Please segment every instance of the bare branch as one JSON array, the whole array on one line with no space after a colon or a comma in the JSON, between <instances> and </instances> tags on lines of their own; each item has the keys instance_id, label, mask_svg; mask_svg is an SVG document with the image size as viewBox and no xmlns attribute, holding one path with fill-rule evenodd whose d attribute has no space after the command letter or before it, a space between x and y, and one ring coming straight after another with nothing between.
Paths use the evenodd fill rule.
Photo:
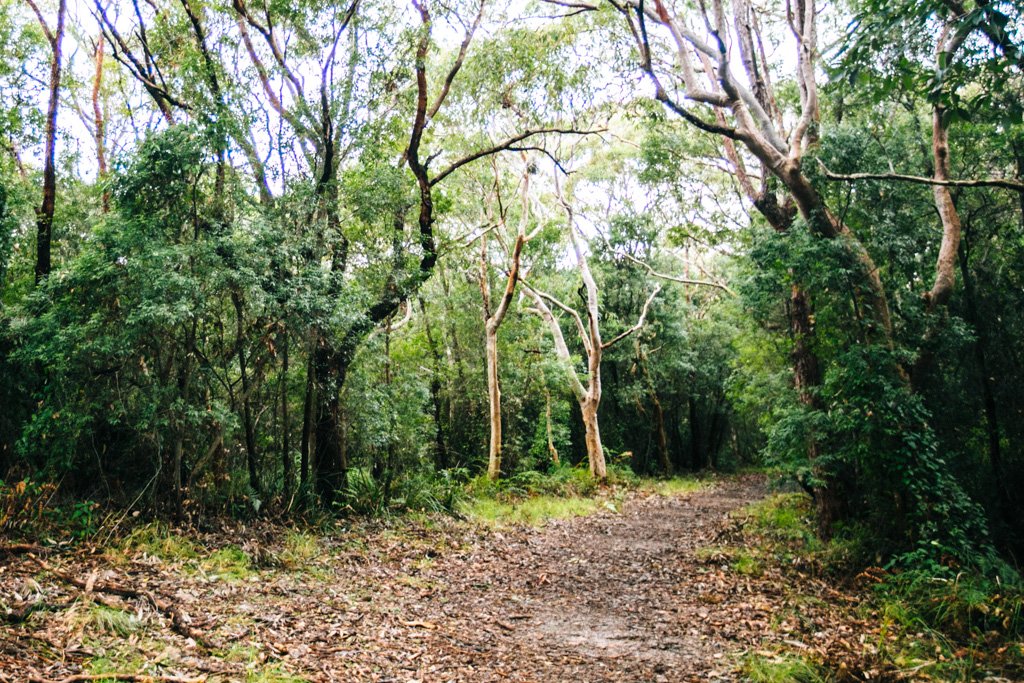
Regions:
<instances>
[{"instance_id":1,"label":"bare branch","mask_svg":"<svg viewBox=\"0 0 1024 683\"><path fill-rule=\"evenodd\" d=\"M605 128L590 130L579 130L571 128L543 128L528 130L492 146L472 153L450 164L429 181L430 186L435 185L459 168L479 159L515 148L516 144L532 136L550 133L581 135L587 135L604 132Z\"/></svg>"},{"instance_id":2,"label":"bare branch","mask_svg":"<svg viewBox=\"0 0 1024 683\"><path fill-rule=\"evenodd\" d=\"M640 316L636 324L630 328L624 331L609 341L602 344L602 349L607 349L623 339L628 337L643 327L651 304L661 289L661 285L657 284L654 289L646 300L642 308Z\"/></svg>"},{"instance_id":3,"label":"bare branch","mask_svg":"<svg viewBox=\"0 0 1024 683\"><path fill-rule=\"evenodd\" d=\"M841 174L832 172L819 159L819 164L825 177L834 181L889 180L936 186L959 187L995 187L1024 193L1024 181L1000 178L964 179L943 179L894 173L863 173Z\"/></svg>"},{"instance_id":4,"label":"bare branch","mask_svg":"<svg viewBox=\"0 0 1024 683\"><path fill-rule=\"evenodd\" d=\"M486 0L480 0L479 9L461 44L455 61L445 79L438 97L427 113L427 118L431 119L436 115L446 98L455 78L462 66L475 32L479 26L483 16Z\"/></svg>"},{"instance_id":5,"label":"bare branch","mask_svg":"<svg viewBox=\"0 0 1024 683\"><path fill-rule=\"evenodd\" d=\"M588 354L591 352L591 346L589 340L589 336L580 316L576 310L551 295L536 289L521 276L520 281L524 288L528 290L532 295L548 302L560 309L572 317L575 323L585 348Z\"/></svg>"}]
</instances>

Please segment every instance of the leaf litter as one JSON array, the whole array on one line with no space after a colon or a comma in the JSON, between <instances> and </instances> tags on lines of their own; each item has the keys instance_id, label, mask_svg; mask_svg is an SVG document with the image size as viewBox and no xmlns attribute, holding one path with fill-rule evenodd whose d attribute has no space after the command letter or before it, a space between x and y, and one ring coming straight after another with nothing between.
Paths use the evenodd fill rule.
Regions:
<instances>
[{"instance_id":1,"label":"leaf litter","mask_svg":"<svg viewBox=\"0 0 1024 683\"><path fill-rule=\"evenodd\" d=\"M0 565L0 605L8 614L0 625L0 681L36 681L113 680L177 680L281 682L304 681L446 682L451 681L740 681L744 656L777 657L794 652L832 670L834 680L913 680L878 658L879 625L857 617L858 588L838 588L783 563L766 563L755 571L738 571L727 557L744 542L729 514L768 493L762 476L723 477L712 486L680 496L634 492L616 512L604 506L591 516L551 521L540 527L518 526L490 527L443 517L355 523L333 534L302 541L303 555L293 558L294 532L270 525L228 528L212 534L192 535L197 547L230 550L230 572L199 560L162 559L142 551L119 557L101 549L80 549L38 558L31 552L10 553Z\"/></svg>"}]
</instances>

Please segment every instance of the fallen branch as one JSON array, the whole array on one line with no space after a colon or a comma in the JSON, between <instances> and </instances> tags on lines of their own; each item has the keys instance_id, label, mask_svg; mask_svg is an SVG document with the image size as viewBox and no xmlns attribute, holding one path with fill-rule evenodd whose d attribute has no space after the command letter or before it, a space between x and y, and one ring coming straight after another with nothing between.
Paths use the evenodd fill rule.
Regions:
<instances>
[{"instance_id":1,"label":"fallen branch","mask_svg":"<svg viewBox=\"0 0 1024 683\"><path fill-rule=\"evenodd\" d=\"M179 634L194 641L203 647L209 649L214 646L208 640L193 630L189 624L190 618L170 601L161 598L146 590L133 588L102 581L94 581L94 577L84 580L58 570L39 558L32 556L33 560L45 571L87 592L99 592L131 599L142 599L147 601L158 611L170 619L172 630ZM119 679L123 680L136 680L134 679Z\"/></svg>"},{"instance_id":2,"label":"fallen branch","mask_svg":"<svg viewBox=\"0 0 1024 683\"><path fill-rule=\"evenodd\" d=\"M205 683L207 677L195 678L188 678L179 676L161 675L149 675L125 673L104 673L102 674L75 674L59 680L46 679L35 675L29 679L33 683L73 683L89 681L125 681L137 683Z\"/></svg>"},{"instance_id":3,"label":"fallen branch","mask_svg":"<svg viewBox=\"0 0 1024 683\"><path fill-rule=\"evenodd\" d=\"M0 546L0 556L7 556L27 554L43 555L51 551L42 546L31 544L11 544L13 545Z\"/></svg>"}]
</instances>

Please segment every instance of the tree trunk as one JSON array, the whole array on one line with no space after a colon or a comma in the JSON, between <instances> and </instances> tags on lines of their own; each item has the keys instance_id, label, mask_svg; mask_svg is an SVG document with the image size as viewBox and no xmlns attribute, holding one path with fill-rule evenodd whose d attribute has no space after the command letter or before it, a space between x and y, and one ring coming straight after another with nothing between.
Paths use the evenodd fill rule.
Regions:
<instances>
[{"instance_id":1,"label":"tree trunk","mask_svg":"<svg viewBox=\"0 0 1024 683\"><path fill-rule=\"evenodd\" d=\"M662 405L656 391L651 390L650 395L654 409L656 423L658 455L658 472L664 476L670 476L672 472L672 467L669 454L667 434L665 424L664 413Z\"/></svg>"},{"instance_id":2,"label":"tree trunk","mask_svg":"<svg viewBox=\"0 0 1024 683\"><path fill-rule=\"evenodd\" d=\"M701 435L699 423L696 403L692 397L688 399L689 416L690 436L691 466L694 471L700 471L703 461L701 443Z\"/></svg>"},{"instance_id":3,"label":"tree trunk","mask_svg":"<svg viewBox=\"0 0 1024 683\"><path fill-rule=\"evenodd\" d=\"M554 444L553 438L552 415L550 390L545 389L546 409L545 407L546 428L547 448L553 464L557 466L560 462L558 451Z\"/></svg>"},{"instance_id":4,"label":"tree trunk","mask_svg":"<svg viewBox=\"0 0 1024 683\"><path fill-rule=\"evenodd\" d=\"M311 447L311 441L314 441L313 434L313 427L315 404L315 353L310 353L307 364L306 383L303 412L303 421L300 448L300 486L304 489L309 485L309 470Z\"/></svg>"},{"instance_id":5,"label":"tree trunk","mask_svg":"<svg viewBox=\"0 0 1024 683\"><path fill-rule=\"evenodd\" d=\"M497 326L488 321L485 327L488 395L490 436L487 474L490 479L495 480L500 476L501 464L502 430L501 411L501 399L499 381L498 350L497 345Z\"/></svg>"},{"instance_id":6,"label":"tree trunk","mask_svg":"<svg viewBox=\"0 0 1024 683\"><path fill-rule=\"evenodd\" d=\"M92 93L92 101L94 120L94 137L97 150L97 180L101 182L105 181L107 173L107 167L105 145L105 123L100 99L104 64L104 35L102 30L97 39L95 54L95 66ZM101 208L103 213L108 213L110 208L110 193L108 189L103 189Z\"/></svg>"},{"instance_id":7,"label":"tree trunk","mask_svg":"<svg viewBox=\"0 0 1024 683\"><path fill-rule=\"evenodd\" d=\"M51 256L52 229L55 210L56 184L55 151L61 75L62 43L64 32L66 9L66 0L59 1L56 30L51 34L48 28L43 24L43 29L51 45L52 57L50 73L49 93L44 142L43 194L41 204L37 211L37 248L35 270L35 281L37 285L48 276L52 269Z\"/></svg>"},{"instance_id":8,"label":"tree trunk","mask_svg":"<svg viewBox=\"0 0 1024 683\"><path fill-rule=\"evenodd\" d=\"M232 292L232 299L236 312L236 348L242 386L242 413L249 484L252 491L257 493L261 491L258 473L258 457L255 440L255 432L251 413L250 386L247 369L247 364L244 341L244 306L240 295L236 292Z\"/></svg>"},{"instance_id":9,"label":"tree trunk","mask_svg":"<svg viewBox=\"0 0 1024 683\"><path fill-rule=\"evenodd\" d=\"M441 355L431 329L430 320L426 312L425 301L419 296L420 309L424 319L424 328L429 350L433 361L431 373L430 390L433 408L435 445L434 462L436 471L444 470L450 467L443 418L443 404L441 394Z\"/></svg>"},{"instance_id":10,"label":"tree trunk","mask_svg":"<svg viewBox=\"0 0 1024 683\"><path fill-rule=\"evenodd\" d=\"M981 379L990 466L996 487L1004 512L1010 510L1010 495L1005 483L1002 462L1001 437L997 406L994 393L993 378L988 370L987 348L987 335L977 309L973 278L970 275L968 259L968 245L962 242L959 246L959 263L964 285L964 294L967 321L972 325L976 334L974 353Z\"/></svg>"},{"instance_id":11,"label":"tree trunk","mask_svg":"<svg viewBox=\"0 0 1024 683\"><path fill-rule=\"evenodd\" d=\"M604 480L607 476L607 469L603 447L601 442L598 418L598 402L592 399L587 399L580 403L585 432L585 440L590 472L593 477L599 480Z\"/></svg>"},{"instance_id":12,"label":"tree trunk","mask_svg":"<svg viewBox=\"0 0 1024 683\"><path fill-rule=\"evenodd\" d=\"M282 351L281 396L281 419L282 423L281 456L284 484L284 496L287 500L294 488L294 466L290 450L290 432L288 384L289 360L289 342L287 328L283 328L281 333L280 344Z\"/></svg>"},{"instance_id":13,"label":"tree trunk","mask_svg":"<svg viewBox=\"0 0 1024 683\"><path fill-rule=\"evenodd\" d=\"M314 352L314 363L316 375L316 394L313 436L314 440L312 463L315 475L315 486L322 503L328 508L334 503L337 493L345 486L346 470L340 440L340 401L339 392L343 379L341 375L342 367L337 354L331 351L323 345L319 345Z\"/></svg>"}]
</instances>

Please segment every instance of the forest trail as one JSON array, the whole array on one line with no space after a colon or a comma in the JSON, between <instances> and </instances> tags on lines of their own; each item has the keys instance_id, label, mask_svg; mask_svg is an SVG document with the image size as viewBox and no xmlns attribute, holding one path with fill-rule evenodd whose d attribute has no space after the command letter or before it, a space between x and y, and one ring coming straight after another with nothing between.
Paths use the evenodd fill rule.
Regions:
<instances>
[{"instance_id":1,"label":"forest trail","mask_svg":"<svg viewBox=\"0 0 1024 683\"><path fill-rule=\"evenodd\" d=\"M848 628L832 623L823 599L803 604L778 572L755 576L734 571L716 550L734 542L736 524L727 514L766 495L764 479L751 476L721 480L696 493L674 496L639 494L629 497L620 511L606 510L591 516L550 522L539 528L517 526L494 529L446 520L407 521L340 532L334 540L320 539L320 552L299 567L273 568L279 547L269 531L248 529L247 551L268 566L234 578L168 566L152 557L136 557L121 567L102 557L63 558L59 565L83 579L95 571L98 582L131 583L174 600L211 644L205 649L172 632L167 621L133 601L98 595L104 606L136 613L142 621L140 628L108 633L86 618L70 619L68 613L89 613L84 608L54 609L83 598L75 589L36 572L43 600L49 607L19 627L1 628L0 671L10 680L26 680L25 671L49 681L83 670L123 671L205 676L207 681L392 681L401 683L445 681L737 681L739 656L775 640L788 642L836 640ZM14 564L0 574L5 601L20 572ZM819 592L832 590L814 581Z\"/></svg>"}]
</instances>

